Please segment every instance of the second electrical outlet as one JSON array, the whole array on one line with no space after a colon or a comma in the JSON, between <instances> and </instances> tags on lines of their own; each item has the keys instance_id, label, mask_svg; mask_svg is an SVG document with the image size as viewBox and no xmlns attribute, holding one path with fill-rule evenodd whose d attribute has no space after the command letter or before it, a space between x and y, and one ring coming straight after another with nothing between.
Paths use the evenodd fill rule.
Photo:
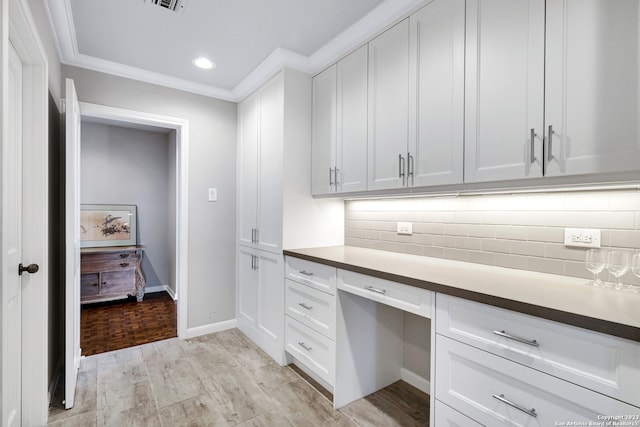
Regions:
<instances>
[{"instance_id":1,"label":"second electrical outlet","mask_svg":"<svg viewBox=\"0 0 640 427\"><path fill-rule=\"evenodd\" d=\"M406 235L412 235L412 223L410 222L398 222L397 225L397 234Z\"/></svg>"}]
</instances>

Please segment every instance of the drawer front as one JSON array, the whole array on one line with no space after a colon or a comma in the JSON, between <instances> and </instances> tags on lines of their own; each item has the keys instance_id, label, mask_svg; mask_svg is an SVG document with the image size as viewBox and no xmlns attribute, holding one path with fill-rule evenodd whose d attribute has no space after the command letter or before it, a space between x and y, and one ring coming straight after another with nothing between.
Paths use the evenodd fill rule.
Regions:
<instances>
[{"instance_id":1,"label":"drawer front","mask_svg":"<svg viewBox=\"0 0 640 427\"><path fill-rule=\"evenodd\" d=\"M286 282L286 293L285 300L286 306L285 313L295 319L316 331L331 339L335 339L335 321L336 317L335 304L335 296L327 294L318 290L287 279Z\"/></svg>"},{"instance_id":2,"label":"drawer front","mask_svg":"<svg viewBox=\"0 0 640 427\"><path fill-rule=\"evenodd\" d=\"M81 254L81 262L86 262L116 261L120 260L123 261L137 261L139 257L135 251L129 251L131 252L123 251L125 252L101 253L91 253Z\"/></svg>"},{"instance_id":3,"label":"drawer front","mask_svg":"<svg viewBox=\"0 0 640 427\"><path fill-rule=\"evenodd\" d=\"M123 271L111 271L102 273L102 277L101 294L111 294L131 292L135 295L136 292L135 287L135 270L125 270Z\"/></svg>"},{"instance_id":4,"label":"drawer front","mask_svg":"<svg viewBox=\"0 0 640 427\"><path fill-rule=\"evenodd\" d=\"M106 271L129 270L136 270L136 260L130 259L123 260L117 259L112 260L94 261L81 262L81 273L101 272Z\"/></svg>"},{"instance_id":5,"label":"drawer front","mask_svg":"<svg viewBox=\"0 0 640 427\"><path fill-rule=\"evenodd\" d=\"M394 282L344 270L338 270L338 289L345 291L406 311L425 317L431 318L434 292L427 290Z\"/></svg>"},{"instance_id":6,"label":"drawer front","mask_svg":"<svg viewBox=\"0 0 640 427\"><path fill-rule=\"evenodd\" d=\"M330 294L335 295L336 283L336 268L321 264L288 256L286 259L286 278L306 285Z\"/></svg>"},{"instance_id":7,"label":"drawer front","mask_svg":"<svg viewBox=\"0 0 640 427\"><path fill-rule=\"evenodd\" d=\"M483 426L464 415L441 402L437 400L435 402L435 422L432 424L437 427L481 427Z\"/></svg>"},{"instance_id":8,"label":"drawer front","mask_svg":"<svg viewBox=\"0 0 640 427\"><path fill-rule=\"evenodd\" d=\"M640 407L640 344L603 334L454 297L438 294L436 306L437 313L436 332L454 339L539 370Z\"/></svg>"},{"instance_id":9,"label":"drawer front","mask_svg":"<svg viewBox=\"0 0 640 427\"><path fill-rule=\"evenodd\" d=\"M635 407L549 375L442 336L436 335L436 363L435 382L436 398L483 425L490 426L553 426L560 422L580 422L584 424L602 422L602 417L615 415L634 417L640 416L640 408Z\"/></svg>"},{"instance_id":10,"label":"drawer front","mask_svg":"<svg viewBox=\"0 0 640 427\"><path fill-rule=\"evenodd\" d=\"M81 274L81 297L94 296L99 294L99 273L90 273L86 274Z\"/></svg>"},{"instance_id":11,"label":"drawer front","mask_svg":"<svg viewBox=\"0 0 640 427\"><path fill-rule=\"evenodd\" d=\"M309 369L333 387L334 385L335 345L333 341L314 331L303 324L285 315L285 350L306 366Z\"/></svg>"}]
</instances>

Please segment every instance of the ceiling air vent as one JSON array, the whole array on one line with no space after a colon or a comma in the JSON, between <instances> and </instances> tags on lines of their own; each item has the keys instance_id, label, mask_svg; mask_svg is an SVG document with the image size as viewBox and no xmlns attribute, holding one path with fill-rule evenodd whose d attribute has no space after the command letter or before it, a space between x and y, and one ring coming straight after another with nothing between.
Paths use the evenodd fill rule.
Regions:
<instances>
[{"instance_id":1,"label":"ceiling air vent","mask_svg":"<svg viewBox=\"0 0 640 427\"><path fill-rule=\"evenodd\" d=\"M186 6L187 0L144 0L145 2L150 4L159 6L168 10L176 12L182 12Z\"/></svg>"}]
</instances>

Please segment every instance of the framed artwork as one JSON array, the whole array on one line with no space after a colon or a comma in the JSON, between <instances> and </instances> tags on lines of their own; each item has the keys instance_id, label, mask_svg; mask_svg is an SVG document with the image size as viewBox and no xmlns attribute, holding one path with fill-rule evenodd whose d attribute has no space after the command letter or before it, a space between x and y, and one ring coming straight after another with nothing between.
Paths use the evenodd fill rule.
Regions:
<instances>
[{"instance_id":1,"label":"framed artwork","mask_svg":"<svg viewBox=\"0 0 640 427\"><path fill-rule=\"evenodd\" d=\"M80 212L80 233L81 247L131 246L137 244L136 237L136 228L137 214L135 205L81 205Z\"/></svg>"}]
</instances>

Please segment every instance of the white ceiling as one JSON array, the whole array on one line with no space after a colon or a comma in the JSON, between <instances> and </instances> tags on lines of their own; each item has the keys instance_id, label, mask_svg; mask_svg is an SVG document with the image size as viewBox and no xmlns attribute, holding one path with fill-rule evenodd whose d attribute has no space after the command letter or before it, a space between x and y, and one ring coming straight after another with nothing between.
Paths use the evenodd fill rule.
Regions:
<instances>
[{"instance_id":1,"label":"white ceiling","mask_svg":"<svg viewBox=\"0 0 640 427\"><path fill-rule=\"evenodd\" d=\"M242 99L284 65L310 72L316 72L415 9L423 0L188 0L183 11L174 12L141 0L46 0L64 63L97 70L230 100ZM192 66L192 59L203 55L216 63L214 70L202 70Z\"/></svg>"}]
</instances>

